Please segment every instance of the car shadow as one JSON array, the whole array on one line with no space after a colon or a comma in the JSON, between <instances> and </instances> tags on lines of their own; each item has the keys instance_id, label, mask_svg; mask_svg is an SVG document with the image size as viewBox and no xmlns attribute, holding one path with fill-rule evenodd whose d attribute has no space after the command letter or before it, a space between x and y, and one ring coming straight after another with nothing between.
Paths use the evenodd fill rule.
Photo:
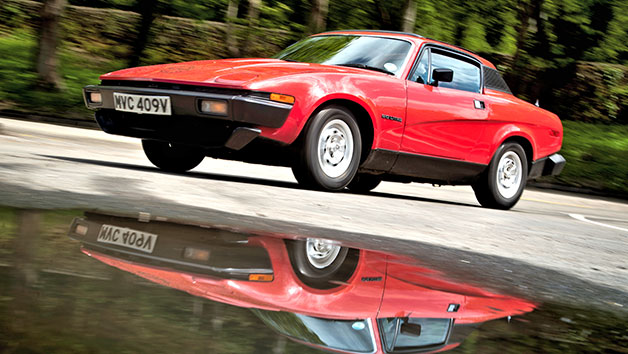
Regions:
<instances>
[{"instance_id":1,"label":"car shadow","mask_svg":"<svg viewBox=\"0 0 628 354\"><path fill-rule=\"evenodd\" d=\"M138 165L126 163L89 159L50 155L37 155L45 158L108 167L155 173L166 174L176 176L183 176L201 179L207 179L230 182L262 185L301 190L313 190L304 187L295 182L287 182L246 176L246 177L203 172L196 172L190 171L182 173L170 172L164 171L155 167ZM471 207L480 207L472 204L411 196L371 191L367 193L361 193L361 195L385 198L434 203ZM346 189L337 193L345 194L356 194Z\"/></svg>"}]
</instances>

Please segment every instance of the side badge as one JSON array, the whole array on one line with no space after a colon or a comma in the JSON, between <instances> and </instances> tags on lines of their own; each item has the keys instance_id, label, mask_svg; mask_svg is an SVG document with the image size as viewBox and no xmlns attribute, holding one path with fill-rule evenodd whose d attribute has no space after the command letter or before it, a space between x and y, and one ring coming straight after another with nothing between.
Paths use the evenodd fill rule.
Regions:
<instances>
[{"instance_id":1,"label":"side badge","mask_svg":"<svg viewBox=\"0 0 628 354\"><path fill-rule=\"evenodd\" d=\"M400 118L388 115L382 114L381 118L382 117L384 119L390 120L398 122L402 122L402 119Z\"/></svg>"}]
</instances>

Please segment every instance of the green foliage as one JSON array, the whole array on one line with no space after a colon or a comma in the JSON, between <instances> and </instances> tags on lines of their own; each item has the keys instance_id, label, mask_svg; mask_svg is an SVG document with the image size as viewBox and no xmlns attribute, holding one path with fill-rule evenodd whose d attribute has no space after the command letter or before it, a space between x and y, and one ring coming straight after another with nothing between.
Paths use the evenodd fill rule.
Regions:
<instances>
[{"instance_id":1,"label":"green foliage","mask_svg":"<svg viewBox=\"0 0 628 354\"><path fill-rule=\"evenodd\" d=\"M628 193L628 166L625 162L625 158L628 154L628 126L612 126L569 121L564 121L564 139L561 153L565 156L567 163L561 175L546 180L557 182L569 185L616 192L624 194Z\"/></svg>"},{"instance_id":2,"label":"green foliage","mask_svg":"<svg viewBox=\"0 0 628 354\"><path fill-rule=\"evenodd\" d=\"M32 111L33 107L39 112L46 114L57 114L61 110L69 116L80 117L91 114L84 107L82 99L82 87L88 84L97 84L99 75L105 72L110 71L123 65L120 61L112 60L103 61L99 58L94 58L85 53L70 49L61 48L60 55L60 70L66 89L60 92L45 91L36 86L37 76L32 67L32 56L35 49L36 39L32 33L19 30L10 35L0 37L0 100L5 106L12 102L18 107L11 107Z\"/></svg>"}]
</instances>

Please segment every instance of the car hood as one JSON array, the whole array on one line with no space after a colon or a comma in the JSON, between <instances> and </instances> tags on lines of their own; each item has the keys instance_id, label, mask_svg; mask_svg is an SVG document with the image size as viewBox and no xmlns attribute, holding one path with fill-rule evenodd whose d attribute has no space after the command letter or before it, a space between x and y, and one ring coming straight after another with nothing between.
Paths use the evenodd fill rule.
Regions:
<instances>
[{"instance_id":1,"label":"car hood","mask_svg":"<svg viewBox=\"0 0 628 354\"><path fill-rule=\"evenodd\" d=\"M221 60L209 60L157 65L125 69L105 74L100 77L101 80L119 80L152 81L213 86L220 86L245 88L252 83L290 75L314 73L352 73L366 75L388 76L387 74L360 69L336 66L307 63L291 62L275 59L225 59Z\"/></svg>"}]
</instances>

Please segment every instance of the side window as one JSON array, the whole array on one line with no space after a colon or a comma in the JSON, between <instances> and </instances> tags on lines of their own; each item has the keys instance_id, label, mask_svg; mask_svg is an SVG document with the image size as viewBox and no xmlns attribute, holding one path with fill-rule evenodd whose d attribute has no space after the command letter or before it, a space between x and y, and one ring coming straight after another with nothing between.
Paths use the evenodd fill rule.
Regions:
<instances>
[{"instance_id":1,"label":"side window","mask_svg":"<svg viewBox=\"0 0 628 354\"><path fill-rule=\"evenodd\" d=\"M412 81L417 82L423 84L428 84L429 62L429 48L428 50L424 50L415 70L410 79Z\"/></svg>"},{"instance_id":2,"label":"side window","mask_svg":"<svg viewBox=\"0 0 628 354\"><path fill-rule=\"evenodd\" d=\"M458 59L447 54L446 54L432 50L431 55L431 69L432 71L437 68L444 68L453 70L454 73L452 82L441 82L437 85L440 87L450 88L473 92L480 92L480 67L470 62Z\"/></svg>"}]
</instances>

